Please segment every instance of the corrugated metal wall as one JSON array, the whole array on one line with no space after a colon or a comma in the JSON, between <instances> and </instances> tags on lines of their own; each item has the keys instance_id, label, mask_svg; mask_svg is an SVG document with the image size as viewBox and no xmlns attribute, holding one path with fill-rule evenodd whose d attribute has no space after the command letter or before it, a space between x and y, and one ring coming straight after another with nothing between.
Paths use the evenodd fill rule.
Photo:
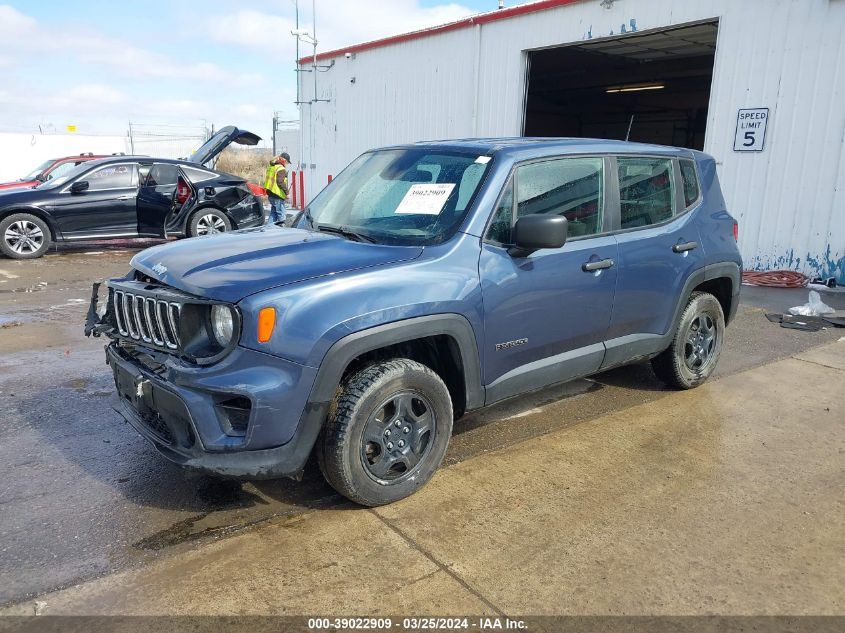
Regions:
<instances>
[{"instance_id":1,"label":"corrugated metal wall","mask_svg":"<svg viewBox=\"0 0 845 633\"><path fill-rule=\"evenodd\" d=\"M594 0L579 3L361 52L350 60L341 55L330 69L318 75L318 98L331 100L302 108L304 162L317 166L310 173L309 196L358 154L370 147L435 138L520 135L522 127L526 50L618 35L624 31L641 31L718 18L719 34L705 149L716 157L728 207L740 222L740 246L748 268L789 268L815 275L834 276L845 284L845 40L845 0L619 0L609 10ZM769 107L770 114L763 153L732 151L738 108ZM311 74L302 73L304 100L314 96ZM309 109L313 109L314 126L311 130Z\"/></svg>"}]
</instances>

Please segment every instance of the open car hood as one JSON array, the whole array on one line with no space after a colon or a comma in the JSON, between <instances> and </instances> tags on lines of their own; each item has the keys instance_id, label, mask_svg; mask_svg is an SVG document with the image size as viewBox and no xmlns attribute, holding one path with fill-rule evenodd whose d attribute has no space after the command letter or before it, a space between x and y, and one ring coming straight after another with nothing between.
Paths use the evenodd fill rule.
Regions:
<instances>
[{"instance_id":1,"label":"open car hood","mask_svg":"<svg viewBox=\"0 0 845 633\"><path fill-rule=\"evenodd\" d=\"M209 162L219 155L224 149L234 142L243 145L255 146L262 138L251 132L232 126L226 126L218 131L193 153L188 160L191 162L203 165Z\"/></svg>"},{"instance_id":2,"label":"open car hood","mask_svg":"<svg viewBox=\"0 0 845 633\"><path fill-rule=\"evenodd\" d=\"M353 242L337 236L291 228L263 227L179 241L149 248L135 255L131 263L133 267L152 278L196 296L234 303L249 295L272 288L317 277L415 259L424 249L416 246L390 246Z\"/></svg>"}]
</instances>

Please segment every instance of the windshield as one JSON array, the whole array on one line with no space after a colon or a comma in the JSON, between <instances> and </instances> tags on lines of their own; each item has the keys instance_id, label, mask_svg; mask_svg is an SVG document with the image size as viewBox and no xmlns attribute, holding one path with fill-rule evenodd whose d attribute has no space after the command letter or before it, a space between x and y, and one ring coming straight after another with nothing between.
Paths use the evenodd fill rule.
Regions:
<instances>
[{"instance_id":1,"label":"windshield","mask_svg":"<svg viewBox=\"0 0 845 633\"><path fill-rule=\"evenodd\" d=\"M45 170L54 163L56 159L51 159L46 161L40 165L34 170L21 179L21 181L29 181L34 180Z\"/></svg>"},{"instance_id":2,"label":"windshield","mask_svg":"<svg viewBox=\"0 0 845 633\"><path fill-rule=\"evenodd\" d=\"M382 150L364 154L354 161L315 198L296 222L296 227L345 233L364 240L397 245L434 244L449 238L457 229L464 217L489 168L491 157L461 152L438 151L428 148Z\"/></svg>"},{"instance_id":3,"label":"windshield","mask_svg":"<svg viewBox=\"0 0 845 633\"><path fill-rule=\"evenodd\" d=\"M36 186L36 189L43 190L48 190L56 188L66 183L74 178L90 169L97 164L97 161L87 161L74 167L63 175L46 181Z\"/></svg>"}]
</instances>

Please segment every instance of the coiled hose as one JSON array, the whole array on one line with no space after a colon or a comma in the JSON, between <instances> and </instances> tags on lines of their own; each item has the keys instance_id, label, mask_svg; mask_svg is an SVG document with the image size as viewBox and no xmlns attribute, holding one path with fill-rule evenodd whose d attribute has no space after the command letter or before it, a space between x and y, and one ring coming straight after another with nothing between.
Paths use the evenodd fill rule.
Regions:
<instances>
[{"instance_id":1,"label":"coiled hose","mask_svg":"<svg viewBox=\"0 0 845 633\"><path fill-rule=\"evenodd\" d=\"M785 288L801 288L806 287L809 281L808 277L798 272L785 270L777 270L773 271L743 271L742 277L743 284L757 286Z\"/></svg>"}]
</instances>

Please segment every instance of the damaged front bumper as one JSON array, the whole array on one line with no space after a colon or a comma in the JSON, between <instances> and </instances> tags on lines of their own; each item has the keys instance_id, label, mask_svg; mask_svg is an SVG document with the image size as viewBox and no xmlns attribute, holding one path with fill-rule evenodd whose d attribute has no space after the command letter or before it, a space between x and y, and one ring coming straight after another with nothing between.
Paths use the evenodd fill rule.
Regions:
<instances>
[{"instance_id":1,"label":"damaged front bumper","mask_svg":"<svg viewBox=\"0 0 845 633\"><path fill-rule=\"evenodd\" d=\"M110 302L107 302L105 311L101 312L99 308L99 293L103 282L94 282L92 289L92 293L84 327L84 332L85 336L98 338L102 335L111 333L114 328L112 324L113 320L110 313L111 307Z\"/></svg>"},{"instance_id":2,"label":"damaged front bumper","mask_svg":"<svg viewBox=\"0 0 845 633\"><path fill-rule=\"evenodd\" d=\"M227 477L259 479L287 476L298 477L304 467L326 415L327 404L311 405L309 400L317 369L237 346L222 361L206 366L194 365L172 355L122 339L110 325L109 309L98 316L98 288L95 284L85 331L90 336L107 336L113 341L106 346L106 361L112 370L119 401L117 411L165 457L183 466Z\"/></svg>"}]
</instances>

